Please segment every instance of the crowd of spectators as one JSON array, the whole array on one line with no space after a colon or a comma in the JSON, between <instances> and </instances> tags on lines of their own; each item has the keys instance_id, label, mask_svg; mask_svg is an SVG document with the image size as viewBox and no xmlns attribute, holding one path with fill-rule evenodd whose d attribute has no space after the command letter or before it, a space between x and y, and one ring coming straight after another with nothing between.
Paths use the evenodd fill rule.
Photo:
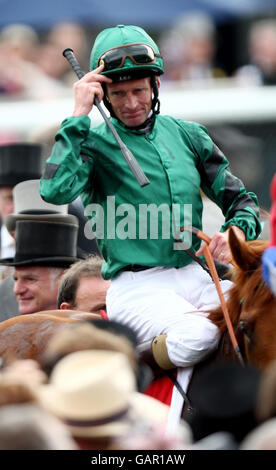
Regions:
<instances>
[{"instance_id":1,"label":"crowd of spectators","mask_svg":"<svg viewBox=\"0 0 276 470\"><path fill-rule=\"evenodd\" d=\"M21 24L13 24L5 26L0 32L0 62L6 66L1 68L0 77L0 91L2 95L30 99L45 99L62 97L71 87L76 78L69 65L62 56L62 52L69 45L75 52L80 63L84 65L87 58L85 30L81 25L70 23L60 23L55 25L47 33L44 38L33 28L27 25Z\"/></svg>"},{"instance_id":2,"label":"crowd of spectators","mask_svg":"<svg viewBox=\"0 0 276 470\"><path fill-rule=\"evenodd\" d=\"M229 74L217 60L218 41L223 44L223 38L218 37L217 26L212 17L202 12L195 11L179 17L169 28L159 32L161 51L166 64L164 81L182 81L193 87L196 83L205 83L213 79L226 78L234 78L236 85L272 85L276 83L276 18L269 18L252 21L248 29L247 41L239 46L247 53L247 62L238 67ZM29 25L19 24L11 24L4 27L0 30L0 62L6 66L0 68L0 92L2 96L19 97L29 99L43 99L60 97L67 93L76 79L75 75L62 55L63 50L69 46L73 49L84 71L87 67L89 56L89 46L93 41L93 33L80 24L67 22L54 24L48 31L41 33Z\"/></svg>"}]
</instances>

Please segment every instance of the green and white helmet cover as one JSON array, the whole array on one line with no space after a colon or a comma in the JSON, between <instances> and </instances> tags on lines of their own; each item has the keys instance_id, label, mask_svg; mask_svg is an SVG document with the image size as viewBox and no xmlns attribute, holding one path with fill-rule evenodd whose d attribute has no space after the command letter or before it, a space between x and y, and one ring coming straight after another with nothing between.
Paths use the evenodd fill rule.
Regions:
<instances>
[{"instance_id":1,"label":"green and white helmet cover","mask_svg":"<svg viewBox=\"0 0 276 470\"><path fill-rule=\"evenodd\" d=\"M108 50L115 47L125 45L136 43L143 43L151 46L156 54L161 55L158 47L151 37L147 34L145 30L138 26L128 25L118 25L115 27L105 29L97 36L92 49L90 57L90 69L91 71L98 67L98 60L101 55ZM105 72L104 70L101 74L111 76L126 72L130 72L134 75L136 70L138 72L148 70L158 75L164 74L164 65L162 57L157 57L155 62L152 64L139 65L132 62L130 58L127 57L123 66L124 67Z\"/></svg>"}]
</instances>

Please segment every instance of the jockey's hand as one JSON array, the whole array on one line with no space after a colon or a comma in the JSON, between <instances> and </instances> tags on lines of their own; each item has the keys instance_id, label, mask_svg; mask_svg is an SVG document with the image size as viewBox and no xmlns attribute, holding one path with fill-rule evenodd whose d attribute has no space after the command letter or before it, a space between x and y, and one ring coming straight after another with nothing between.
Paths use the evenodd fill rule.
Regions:
<instances>
[{"instance_id":1,"label":"jockey's hand","mask_svg":"<svg viewBox=\"0 0 276 470\"><path fill-rule=\"evenodd\" d=\"M228 241L229 233L229 229L224 232L217 232L212 238L210 244L209 242L209 247L212 257L217 260L224 264L228 265L232 262L232 258L230 249ZM236 236L242 240L245 240L245 235L243 231L238 227L232 225L232 228L235 232ZM197 256L201 256L207 243L203 242L200 248L196 253Z\"/></svg>"},{"instance_id":2,"label":"jockey's hand","mask_svg":"<svg viewBox=\"0 0 276 470\"><path fill-rule=\"evenodd\" d=\"M104 93L102 86L102 83L112 83L111 79L101 74L104 68L104 65L101 65L94 70L86 74L79 80L74 84L74 93L75 101L74 110L72 116L79 116L88 115L91 111L93 107L94 101L95 96L97 96L100 102L103 99Z\"/></svg>"}]
</instances>

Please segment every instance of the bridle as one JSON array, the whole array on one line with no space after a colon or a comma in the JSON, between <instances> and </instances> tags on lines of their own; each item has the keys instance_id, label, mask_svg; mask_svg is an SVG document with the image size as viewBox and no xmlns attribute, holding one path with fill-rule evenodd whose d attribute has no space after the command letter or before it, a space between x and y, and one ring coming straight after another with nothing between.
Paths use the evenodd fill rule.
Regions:
<instances>
[{"instance_id":1,"label":"bridle","mask_svg":"<svg viewBox=\"0 0 276 470\"><path fill-rule=\"evenodd\" d=\"M240 363L244 366L244 360L241 353L236 337L230 317L227 305L221 288L220 283L219 277L209 247L209 243L211 242L211 238L206 234L199 229L195 227L191 226L183 226L180 228L180 232L187 231L195 235L199 238L206 243L203 253L205 257L209 270L211 276L215 284L216 289L220 300L221 306L229 335L234 351ZM179 236L177 240L183 247L184 251L188 251Z\"/></svg>"}]
</instances>

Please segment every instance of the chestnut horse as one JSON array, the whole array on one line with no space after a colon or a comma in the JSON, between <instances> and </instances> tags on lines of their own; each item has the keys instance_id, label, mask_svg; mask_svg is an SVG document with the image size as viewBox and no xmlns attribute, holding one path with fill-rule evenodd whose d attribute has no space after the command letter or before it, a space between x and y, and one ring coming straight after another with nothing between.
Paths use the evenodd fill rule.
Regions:
<instances>
[{"instance_id":1,"label":"chestnut horse","mask_svg":"<svg viewBox=\"0 0 276 470\"><path fill-rule=\"evenodd\" d=\"M0 323L0 357L8 364L13 361L19 359L32 359L39 360L44 351L47 346L49 340L57 331L70 323L89 319L100 318L99 314L88 313L71 310L51 310L17 316L8 319Z\"/></svg>"},{"instance_id":2,"label":"chestnut horse","mask_svg":"<svg viewBox=\"0 0 276 470\"><path fill-rule=\"evenodd\" d=\"M253 365L263 371L272 361L276 359L276 298L264 282L262 277L261 258L264 251L268 247L268 242L258 240L246 242L242 241L237 238L231 229L229 235L229 240L234 266L232 273L233 286L230 290L227 302L228 309L237 340L245 361ZM225 357L234 358L235 354L232 345L230 344L221 307L219 307L210 313L209 319L218 326L222 335L221 348Z\"/></svg>"},{"instance_id":3,"label":"chestnut horse","mask_svg":"<svg viewBox=\"0 0 276 470\"><path fill-rule=\"evenodd\" d=\"M232 255L233 268L230 274L233 285L228 292L227 301L227 307L238 345L245 364L249 364L258 369L262 372L270 363L276 359L276 298L264 282L262 277L261 258L264 251L268 247L268 242L259 240L245 242L237 238L234 231L230 229L229 236L229 243ZM209 313L208 318L217 325L221 334L219 348L205 359L194 366L193 373L187 392L186 401L183 408L182 417L187 417L193 409L193 387L195 377L204 370L214 366L218 361L238 361L239 358L234 349L227 327L221 305ZM187 407L188 399L191 403Z\"/></svg>"}]
</instances>

